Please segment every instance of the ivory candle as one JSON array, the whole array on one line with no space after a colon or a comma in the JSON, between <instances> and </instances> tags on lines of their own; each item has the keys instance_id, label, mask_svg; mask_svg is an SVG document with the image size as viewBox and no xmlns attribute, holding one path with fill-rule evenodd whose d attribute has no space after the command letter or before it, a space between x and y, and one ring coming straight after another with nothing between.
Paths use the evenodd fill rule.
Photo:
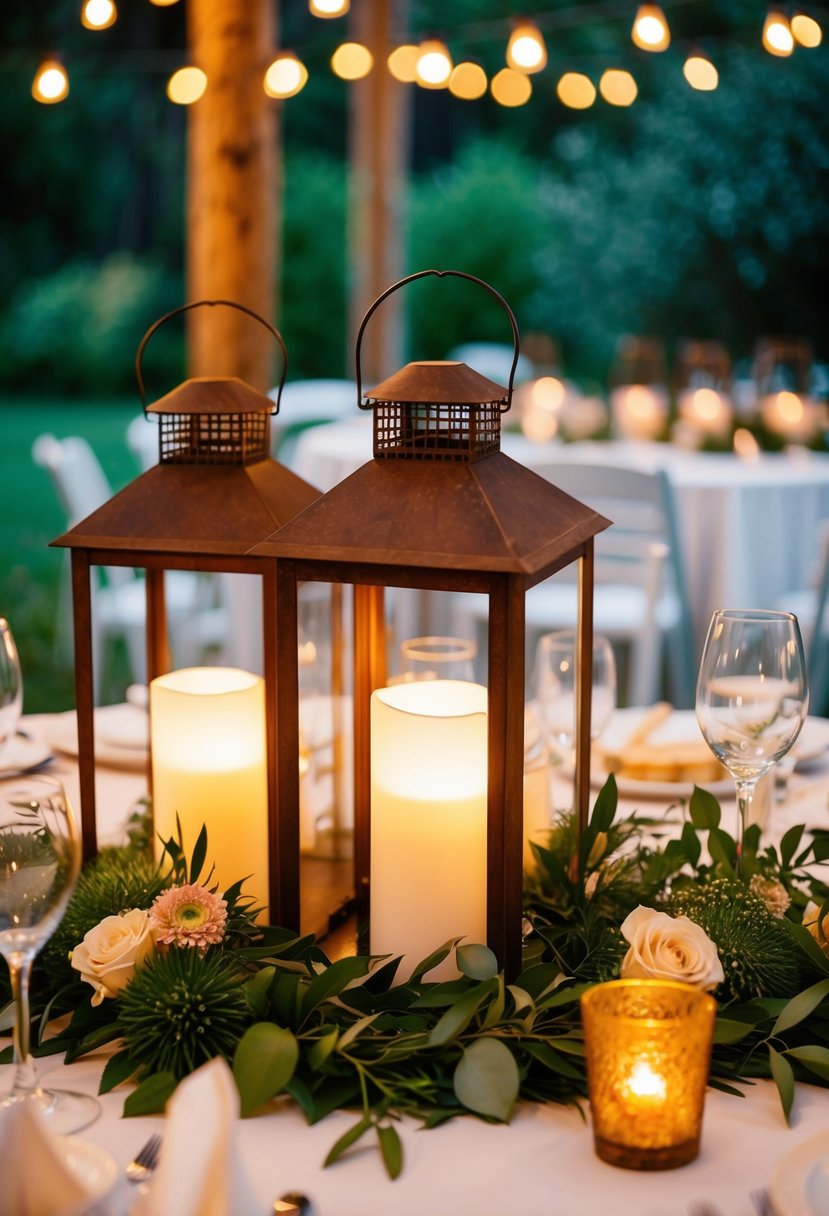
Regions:
<instances>
[{"instance_id":1,"label":"ivory candle","mask_svg":"<svg viewBox=\"0 0 829 1216\"><path fill-rule=\"evenodd\" d=\"M632 384L616 387L610 394L611 417L614 431L622 438L631 439L653 440L659 438L665 427L668 410L668 401L666 391L653 385Z\"/></svg>"},{"instance_id":2,"label":"ivory candle","mask_svg":"<svg viewBox=\"0 0 829 1216\"><path fill-rule=\"evenodd\" d=\"M154 829L165 839L176 834L176 815L180 819L186 850L191 850L203 823L208 833L208 864L213 863L220 893L242 877L251 876L243 888L260 906L268 903L268 834L264 687L262 678L238 669L215 667L182 669L157 678L150 684L150 709Z\"/></svg>"},{"instance_id":3,"label":"ivory candle","mask_svg":"<svg viewBox=\"0 0 829 1216\"><path fill-rule=\"evenodd\" d=\"M686 388L678 395L678 411L681 419L701 434L721 438L726 437L730 431L732 414L730 403L725 395L709 387Z\"/></svg>"},{"instance_id":4,"label":"ivory candle","mask_svg":"<svg viewBox=\"0 0 829 1216\"><path fill-rule=\"evenodd\" d=\"M371 908L370 947L372 954L404 954L399 975L407 978L415 965L450 937L464 936L468 942L486 942L487 763L487 691L483 686L465 681L433 680L399 684L374 691L371 700ZM429 978L452 978L458 974L451 957L429 974Z\"/></svg>"}]
</instances>

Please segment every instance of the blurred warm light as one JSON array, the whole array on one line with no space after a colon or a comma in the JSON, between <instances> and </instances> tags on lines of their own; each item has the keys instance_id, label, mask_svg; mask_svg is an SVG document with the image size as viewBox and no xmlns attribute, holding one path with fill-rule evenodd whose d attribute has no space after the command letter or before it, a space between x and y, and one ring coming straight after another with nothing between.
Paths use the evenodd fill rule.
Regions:
<instances>
[{"instance_id":1,"label":"blurred warm light","mask_svg":"<svg viewBox=\"0 0 829 1216\"><path fill-rule=\"evenodd\" d=\"M542 70L547 65L547 53L544 40L538 28L533 22L522 21L512 30L506 50L506 60L509 68L526 73L534 73Z\"/></svg>"},{"instance_id":2,"label":"blurred warm light","mask_svg":"<svg viewBox=\"0 0 829 1216\"><path fill-rule=\"evenodd\" d=\"M417 60L420 52L418 47L412 44L404 44L394 49L389 55L387 61L388 70L395 79L403 83L414 83L417 78Z\"/></svg>"},{"instance_id":3,"label":"blurred warm light","mask_svg":"<svg viewBox=\"0 0 829 1216\"><path fill-rule=\"evenodd\" d=\"M733 441L733 446L735 454L743 459L751 460L759 458L760 452L760 448L757 440L753 434L745 428L737 428L734 434Z\"/></svg>"},{"instance_id":4,"label":"blurred warm light","mask_svg":"<svg viewBox=\"0 0 829 1216\"><path fill-rule=\"evenodd\" d=\"M719 80L717 69L709 59L698 53L688 55L683 66L683 73L688 84L695 89L702 91L711 91L717 88Z\"/></svg>"},{"instance_id":5,"label":"blurred warm light","mask_svg":"<svg viewBox=\"0 0 829 1216\"><path fill-rule=\"evenodd\" d=\"M416 80L422 87L434 89L447 88L453 67L453 63L447 47L442 41L434 39L423 40L418 49L418 56L416 64Z\"/></svg>"},{"instance_id":6,"label":"blurred warm light","mask_svg":"<svg viewBox=\"0 0 829 1216\"><path fill-rule=\"evenodd\" d=\"M596 96L596 89L592 82L587 76L580 73L568 72L561 77L557 86L557 95L562 104L574 109L587 109L594 103Z\"/></svg>"},{"instance_id":7,"label":"blurred warm light","mask_svg":"<svg viewBox=\"0 0 829 1216\"><path fill-rule=\"evenodd\" d=\"M642 49L650 51L663 51L670 45L670 32L667 20L663 11L659 5L651 4L643 4L638 7L631 33L632 41Z\"/></svg>"},{"instance_id":8,"label":"blurred warm light","mask_svg":"<svg viewBox=\"0 0 829 1216\"><path fill-rule=\"evenodd\" d=\"M308 73L304 64L291 52L281 52L270 65L266 71L264 79L264 88L267 95L279 99L285 99L296 95L301 91L308 79Z\"/></svg>"},{"instance_id":9,"label":"blurred warm light","mask_svg":"<svg viewBox=\"0 0 829 1216\"><path fill-rule=\"evenodd\" d=\"M167 85L167 96L171 102L181 105L193 104L202 97L207 87L207 77L203 70L194 66L186 66L176 71L170 78Z\"/></svg>"},{"instance_id":10,"label":"blurred warm light","mask_svg":"<svg viewBox=\"0 0 829 1216\"><path fill-rule=\"evenodd\" d=\"M68 76L62 64L57 59L45 59L39 66L32 85L32 95L35 100L43 104L52 104L62 101L67 97L69 90L69 83Z\"/></svg>"},{"instance_id":11,"label":"blurred warm light","mask_svg":"<svg viewBox=\"0 0 829 1216\"><path fill-rule=\"evenodd\" d=\"M81 21L84 27L93 30L103 30L113 25L117 17L117 9L113 0L85 0L81 13Z\"/></svg>"},{"instance_id":12,"label":"blurred warm light","mask_svg":"<svg viewBox=\"0 0 829 1216\"><path fill-rule=\"evenodd\" d=\"M532 86L528 77L522 72L518 72L508 67L500 71L493 77L490 87L492 95L497 103L506 107L516 107L526 104L532 94Z\"/></svg>"},{"instance_id":13,"label":"blurred warm light","mask_svg":"<svg viewBox=\"0 0 829 1216\"><path fill-rule=\"evenodd\" d=\"M177 0L150 0L150 2L156 6L160 7L164 7L171 6L179 1Z\"/></svg>"},{"instance_id":14,"label":"blurred warm light","mask_svg":"<svg viewBox=\"0 0 829 1216\"><path fill-rule=\"evenodd\" d=\"M331 68L337 76L346 80L360 80L369 74L373 66L373 57L369 49L360 43L352 42L347 42L340 45L335 51L331 59Z\"/></svg>"},{"instance_id":15,"label":"blurred warm light","mask_svg":"<svg viewBox=\"0 0 829 1216\"><path fill-rule=\"evenodd\" d=\"M487 88L487 79L486 74L481 66L475 63L467 61L456 65L452 72L449 82L449 91L455 96L464 100L475 100L483 96Z\"/></svg>"},{"instance_id":16,"label":"blurred warm light","mask_svg":"<svg viewBox=\"0 0 829 1216\"><path fill-rule=\"evenodd\" d=\"M782 57L789 56L794 48L794 40L789 22L784 13L779 10L769 10L765 20L762 38L764 48L771 54Z\"/></svg>"},{"instance_id":17,"label":"blurred warm light","mask_svg":"<svg viewBox=\"0 0 829 1216\"><path fill-rule=\"evenodd\" d=\"M350 0L309 0L309 10L312 15L321 18L335 18L344 15L349 11L350 5Z\"/></svg>"},{"instance_id":18,"label":"blurred warm light","mask_svg":"<svg viewBox=\"0 0 829 1216\"><path fill-rule=\"evenodd\" d=\"M635 100L638 94L636 82L630 73L622 69L607 69L602 75L599 84L599 90L603 98L610 104L622 107L631 105Z\"/></svg>"},{"instance_id":19,"label":"blurred warm light","mask_svg":"<svg viewBox=\"0 0 829 1216\"><path fill-rule=\"evenodd\" d=\"M804 13L797 12L792 16L790 24L792 35L798 44L806 48L816 48L822 44L822 30L820 24L812 17Z\"/></svg>"}]
</instances>

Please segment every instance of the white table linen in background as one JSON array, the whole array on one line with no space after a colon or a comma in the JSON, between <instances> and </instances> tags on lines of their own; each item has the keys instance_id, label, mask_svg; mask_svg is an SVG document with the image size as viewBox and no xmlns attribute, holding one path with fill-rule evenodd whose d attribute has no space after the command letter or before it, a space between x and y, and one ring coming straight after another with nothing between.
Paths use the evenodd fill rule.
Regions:
<instances>
[{"instance_id":1,"label":"white table linen in background","mask_svg":"<svg viewBox=\"0 0 829 1216\"><path fill-rule=\"evenodd\" d=\"M701 648L712 611L725 607L773 607L786 590L806 586L817 556L819 522L829 517L829 455L807 452L761 454L756 460L743 460L731 454L690 452L664 443L588 441L570 444L535 444L518 433L504 432L501 447L506 454L531 469L550 459L612 463L645 469L665 468L674 484L697 651ZM372 458L371 416L308 429L299 437L291 463L295 472L325 492Z\"/></svg>"}]
</instances>

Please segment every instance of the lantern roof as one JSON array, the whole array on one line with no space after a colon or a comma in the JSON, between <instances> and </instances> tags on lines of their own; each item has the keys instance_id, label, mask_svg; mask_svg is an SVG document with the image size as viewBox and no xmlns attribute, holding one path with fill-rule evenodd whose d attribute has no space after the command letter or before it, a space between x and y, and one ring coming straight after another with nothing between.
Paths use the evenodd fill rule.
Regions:
<instances>
[{"instance_id":1,"label":"lantern roof","mask_svg":"<svg viewBox=\"0 0 829 1216\"><path fill-rule=\"evenodd\" d=\"M470 405L497 402L506 405L508 397L507 389L484 376L461 361L412 361L363 395L368 401L426 403L439 403L450 402L462 405Z\"/></svg>"},{"instance_id":2,"label":"lantern roof","mask_svg":"<svg viewBox=\"0 0 829 1216\"><path fill-rule=\"evenodd\" d=\"M534 583L573 561L586 541L609 526L610 521L498 450L473 462L370 461L310 505L252 551L254 555L348 563L522 574Z\"/></svg>"},{"instance_id":3,"label":"lantern roof","mask_svg":"<svg viewBox=\"0 0 829 1216\"><path fill-rule=\"evenodd\" d=\"M183 382L156 401L147 405L146 412L161 415L172 414L189 415L212 414L234 415L256 413L271 413L274 409L273 401L238 377L194 377Z\"/></svg>"},{"instance_id":4,"label":"lantern roof","mask_svg":"<svg viewBox=\"0 0 829 1216\"><path fill-rule=\"evenodd\" d=\"M82 521L51 543L61 547L126 551L138 554L171 553L211 556L247 555L253 546L318 498L320 492L282 465L268 458L248 465L194 465L162 463L145 472Z\"/></svg>"}]
</instances>

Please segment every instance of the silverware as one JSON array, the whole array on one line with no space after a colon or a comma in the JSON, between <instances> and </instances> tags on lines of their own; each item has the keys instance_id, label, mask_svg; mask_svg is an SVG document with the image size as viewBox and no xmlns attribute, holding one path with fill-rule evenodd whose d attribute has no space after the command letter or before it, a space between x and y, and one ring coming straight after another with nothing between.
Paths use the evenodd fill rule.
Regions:
<instances>
[{"instance_id":1,"label":"silverware","mask_svg":"<svg viewBox=\"0 0 829 1216\"><path fill-rule=\"evenodd\" d=\"M132 1161L127 1164L125 1172L127 1177L131 1182L138 1183L146 1180L151 1174L157 1165L162 1139L161 1135L153 1134L145 1143Z\"/></svg>"},{"instance_id":2,"label":"silverware","mask_svg":"<svg viewBox=\"0 0 829 1216\"><path fill-rule=\"evenodd\" d=\"M764 1189L758 1189L750 1193L750 1198L756 1214L756 1216L777 1216L768 1190Z\"/></svg>"},{"instance_id":3,"label":"silverware","mask_svg":"<svg viewBox=\"0 0 829 1216\"><path fill-rule=\"evenodd\" d=\"M290 1192L281 1196L274 1201L273 1209L275 1216L315 1216L315 1209L309 1197L299 1192Z\"/></svg>"}]
</instances>

